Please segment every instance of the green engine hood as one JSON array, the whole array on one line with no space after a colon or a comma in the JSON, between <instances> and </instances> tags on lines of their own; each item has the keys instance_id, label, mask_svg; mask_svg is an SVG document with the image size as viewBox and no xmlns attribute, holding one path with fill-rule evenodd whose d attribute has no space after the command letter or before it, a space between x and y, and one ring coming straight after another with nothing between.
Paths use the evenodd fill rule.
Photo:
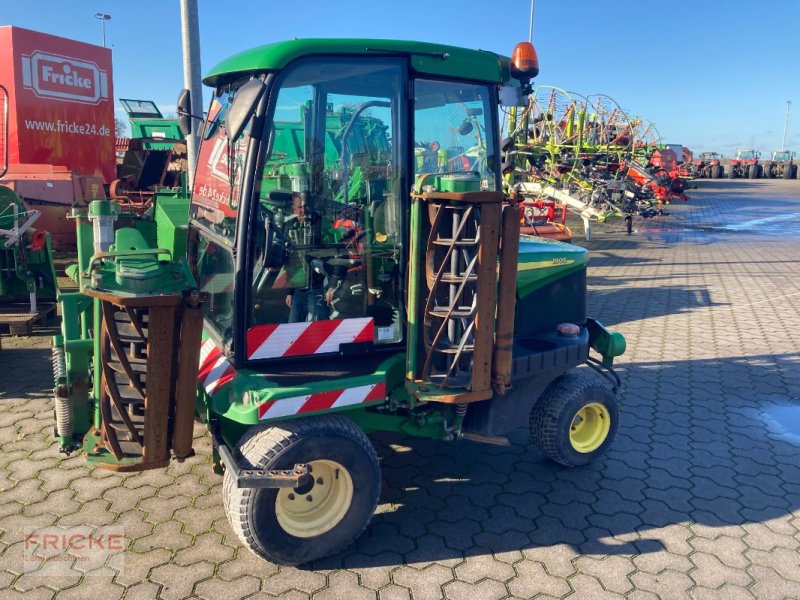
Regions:
<instances>
[{"instance_id":1,"label":"green engine hood","mask_svg":"<svg viewBox=\"0 0 800 600\"><path fill-rule=\"evenodd\" d=\"M584 248L543 238L520 235L519 262L517 280L517 287L518 297L523 298L539 288L566 275L585 268L588 261L588 251Z\"/></svg>"}]
</instances>

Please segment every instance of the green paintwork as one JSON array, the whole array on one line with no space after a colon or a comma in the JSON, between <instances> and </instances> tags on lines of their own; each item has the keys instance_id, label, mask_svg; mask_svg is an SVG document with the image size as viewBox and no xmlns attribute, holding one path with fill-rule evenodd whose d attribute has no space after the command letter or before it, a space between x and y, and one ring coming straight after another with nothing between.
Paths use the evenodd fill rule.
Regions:
<instances>
[{"instance_id":1,"label":"green paintwork","mask_svg":"<svg viewBox=\"0 0 800 600\"><path fill-rule=\"evenodd\" d=\"M167 249L176 257L185 257L187 251L188 229L189 199L175 194L170 197L158 196L155 200L154 218L156 229L158 247Z\"/></svg>"},{"instance_id":2,"label":"green paintwork","mask_svg":"<svg viewBox=\"0 0 800 600\"><path fill-rule=\"evenodd\" d=\"M517 288L519 297L524 297L536 290L553 281L585 268L588 262L588 251L582 247L551 240L522 235L520 243L519 256L519 265L517 277Z\"/></svg>"},{"instance_id":3,"label":"green paintwork","mask_svg":"<svg viewBox=\"0 0 800 600\"><path fill-rule=\"evenodd\" d=\"M29 302L30 294L35 292L37 301L53 301L56 297L56 277L53 264L50 233L45 232L44 246L39 251L29 247L35 226L34 222L34 227L23 233L18 243L6 246L7 237L0 236L0 302ZM27 211L21 199L8 187L0 185L0 229L13 230L15 223L15 211L17 216L16 223L20 227L32 216L31 211Z\"/></svg>"},{"instance_id":4,"label":"green paintwork","mask_svg":"<svg viewBox=\"0 0 800 600\"><path fill-rule=\"evenodd\" d=\"M314 411L275 419L259 420L259 406L265 403L280 402L286 399L380 383L385 383L387 394L401 393L404 374L405 357L401 352L390 356L378 366L372 374L310 382L303 385L281 386L259 372L245 369L239 370L229 385L218 388L209 396L202 388L198 396L198 412L201 416L218 418L222 437L230 443L235 443L247 427L265 422L302 418L316 414L340 412L345 412L356 420L355 413L363 412L365 407L384 404L382 399L367 403L350 405L322 411ZM246 397L247 405L243 402Z\"/></svg>"},{"instance_id":5,"label":"green paintwork","mask_svg":"<svg viewBox=\"0 0 800 600\"><path fill-rule=\"evenodd\" d=\"M421 74L498 83L510 83L508 59L488 51L467 49L439 44L396 40L364 39L337 39L309 38L279 42L244 51L223 61L212 68L203 81L206 85L215 86L246 73L281 70L294 60L310 55L352 55L365 56L398 55L411 57L411 69Z\"/></svg>"},{"instance_id":6,"label":"green paintwork","mask_svg":"<svg viewBox=\"0 0 800 600\"><path fill-rule=\"evenodd\" d=\"M605 366L610 367L613 365L613 359L624 354L626 347L626 341L623 335L618 332L611 332L599 322L593 319L587 319L586 326L589 332L591 347L602 356L602 361Z\"/></svg>"}]
</instances>

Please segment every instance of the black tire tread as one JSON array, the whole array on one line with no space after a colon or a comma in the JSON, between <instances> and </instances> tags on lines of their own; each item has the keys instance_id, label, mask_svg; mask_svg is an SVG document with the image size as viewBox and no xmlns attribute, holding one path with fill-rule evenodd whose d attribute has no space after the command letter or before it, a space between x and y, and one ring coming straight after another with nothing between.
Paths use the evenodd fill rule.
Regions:
<instances>
[{"instance_id":1,"label":"black tire tread","mask_svg":"<svg viewBox=\"0 0 800 600\"><path fill-rule=\"evenodd\" d=\"M608 389L603 383L596 379L588 377L579 373L568 373L555 381L547 388L531 411L529 423L530 434L533 441L550 460L567 467L572 467L576 466L560 448L557 442L559 435L556 425L559 415L575 395L597 388Z\"/></svg>"},{"instance_id":2,"label":"black tire tread","mask_svg":"<svg viewBox=\"0 0 800 600\"><path fill-rule=\"evenodd\" d=\"M363 431L349 419L340 415L323 415L291 421L254 426L243 436L235 453L237 461L241 466L249 466L254 469L264 469L286 448L302 439L322 433L339 435L350 439L358 444L372 460L377 475L375 479L377 489L371 515L375 511L380 493L381 477L376 453L372 444ZM226 469L223 485L223 497L225 510L232 528L241 542L259 556L277 564L289 564L280 559L270 555L258 542L251 528L247 515L248 502L255 490L250 488L237 489L233 476ZM368 525L368 521L351 541L361 535Z\"/></svg>"}]
</instances>

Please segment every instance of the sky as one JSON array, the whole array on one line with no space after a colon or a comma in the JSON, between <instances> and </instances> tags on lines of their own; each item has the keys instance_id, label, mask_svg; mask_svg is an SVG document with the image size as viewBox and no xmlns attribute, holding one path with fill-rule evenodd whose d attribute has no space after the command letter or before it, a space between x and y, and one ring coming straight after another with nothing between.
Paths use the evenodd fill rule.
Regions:
<instances>
[{"instance_id":1,"label":"sky","mask_svg":"<svg viewBox=\"0 0 800 600\"><path fill-rule=\"evenodd\" d=\"M728 156L740 147L754 147L766 154L781 147L788 100L792 101L786 147L800 152L800 0L670 0L536 0L532 38L540 60L540 74L534 83L555 86L587 95L601 93L613 97L623 109L653 122L665 143L682 144L695 151L716 151ZM488 50L509 56L516 42L528 39L531 0L506 0L500 4L486 0L302 0L294 2L283 0L199 0L201 69L204 74L225 57L252 47L296 37L368 37L427 41ZM13 25L100 45L102 41L102 22L94 16L98 11L112 16L106 23L106 40L113 53L114 93L117 98L153 99L165 113L173 112L178 92L183 86L179 0L0 0L0 25Z\"/></svg>"}]
</instances>

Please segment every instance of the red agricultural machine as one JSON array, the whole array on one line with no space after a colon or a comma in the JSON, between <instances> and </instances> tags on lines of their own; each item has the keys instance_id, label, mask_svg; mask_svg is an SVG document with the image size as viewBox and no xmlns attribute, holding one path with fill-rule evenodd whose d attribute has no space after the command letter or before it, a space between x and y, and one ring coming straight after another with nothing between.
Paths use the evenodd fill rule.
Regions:
<instances>
[{"instance_id":1,"label":"red agricultural machine","mask_svg":"<svg viewBox=\"0 0 800 600\"><path fill-rule=\"evenodd\" d=\"M721 158L719 154L715 152L703 152L698 159L691 162L689 169L691 175L695 178L707 178L716 179L723 177L723 167L721 163Z\"/></svg>"},{"instance_id":2,"label":"red agricultural machine","mask_svg":"<svg viewBox=\"0 0 800 600\"><path fill-rule=\"evenodd\" d=\"M737 150L736 157L732 159L726 169L726 173L729 179L740 178L745 178L756 179L760 177L763 169L759 163L760 152L753 149L741 150Z\"/></svg>"}]
</instances>

